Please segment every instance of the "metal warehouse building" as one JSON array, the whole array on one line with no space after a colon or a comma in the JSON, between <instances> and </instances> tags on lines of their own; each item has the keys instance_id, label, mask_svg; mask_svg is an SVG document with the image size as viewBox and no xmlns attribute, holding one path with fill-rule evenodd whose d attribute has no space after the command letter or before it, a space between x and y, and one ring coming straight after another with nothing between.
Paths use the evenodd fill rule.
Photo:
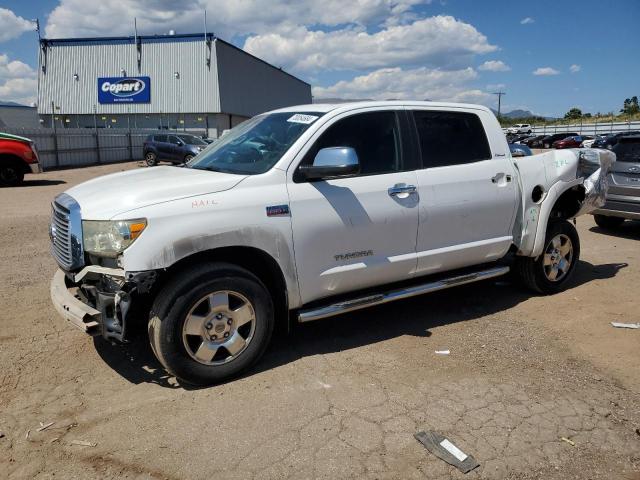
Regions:
<instances>
[{"instance_id":1,"label":"metal warehouse building","mask_svg":"<svg viewBox=\"0 0 640 480\"><path fill-rule=\"evenodd\" d=\"M311 103L311 88L309 84L211 34L170 35L68 39L41 39L39 55L38 111L43 126L61 128L150 128L205 131L213 138L245 119L262 112L284 106Z\"/></svg>"}]
</instances>

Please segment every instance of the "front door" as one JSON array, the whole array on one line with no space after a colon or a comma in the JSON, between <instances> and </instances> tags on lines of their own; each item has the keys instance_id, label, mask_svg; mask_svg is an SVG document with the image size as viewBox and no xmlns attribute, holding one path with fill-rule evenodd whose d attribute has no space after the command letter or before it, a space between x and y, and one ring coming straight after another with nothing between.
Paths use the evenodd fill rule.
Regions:
<instances>
[{"instance_id":1,"label":"front door","mask_svg":"<svg viewBox=\"0 0 640 480\"><path fill-rule=\"evenodd\" d=\"M361 174L350 177L309 182L299 178L293 171L293 179L288 184L292 221L295 255L302 300L304 304L320 298L360 289L374 285L406 279L412 275L416 265L415 253L419 198L417 191L411 192L417 181L416 173L407 161L407 153L400 126L405 117L392 110L353 114L340 118L318 132L300 164L311 164L317 152L325 147L351 147L355 149L361 166Z\"/></svg>"},{"instance_id":2,"label":"front door","mask_svg":"<svg viewBox=\"0 0 640 480\"><path fill-rule=\"evenodd\" d=\"M417 131L423 167L417 171L418 185L421 200L420 213L420 223L417 242L417 275L422 275L497 260L506 254L512 242L512 229L517 199L516 180L508 148L493 155L481 120L477 113L427 110L415 110L413 114Z\"/></svg>"}]
</instances>

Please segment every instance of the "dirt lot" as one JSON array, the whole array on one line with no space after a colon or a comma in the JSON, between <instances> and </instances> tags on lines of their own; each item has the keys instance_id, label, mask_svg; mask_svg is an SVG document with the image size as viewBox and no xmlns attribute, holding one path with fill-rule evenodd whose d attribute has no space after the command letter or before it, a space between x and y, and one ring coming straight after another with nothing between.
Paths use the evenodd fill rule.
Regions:
<instances>
[{"instance_id":1,"label":"dirt lot","mask_svg":"<svg viewBox=\"0 0 640 480\"><path fill-rule=\"evenodd\" d=\"M123 347L92 339L62 322L50 304L48 286L56 266L48 253L47 225L51 198L73 185L95 176L137 166L132 164L52 172L29 178L24 187L0 190L2 254L0 261L0 432L0 474L13 478L156 478L160 479L251 478L467 478L640 479L640 330L613 329L609 321L640 322L640 223L629 223L613 234L599 230L588 216L577 220L582 243L582 258L570 289L555 297L536 297L503 279L442 292L295 328L289 336L278 336L260 364L244 378L219 386L195 390L183 388L161 371L144 338ZM416 431L435 428L481 462L481 467L464 476L429 453L412 437ZM449 357L434 354L439 349L451 349ZM96 446L73 445L74 440L88 441ZM56 423L39 432L40 423Z\"/></svg>"}]
</instances>

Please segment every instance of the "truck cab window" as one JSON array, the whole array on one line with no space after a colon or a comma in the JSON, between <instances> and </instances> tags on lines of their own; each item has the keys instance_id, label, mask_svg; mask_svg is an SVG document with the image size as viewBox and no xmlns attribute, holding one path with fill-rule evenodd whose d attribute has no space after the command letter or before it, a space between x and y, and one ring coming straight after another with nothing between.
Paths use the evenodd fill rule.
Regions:
<instances>
[{"instance_id":1,"label":"truck cab window","mask_svg":"<svg viewBox=\"0 0 640 480\"><path fill-rule=\"evenodd\" d=\"M320 149L330 147L350 147L355 149L360 162L362 175L378 174L401 171L402 152L399 125L396 113L392 111L378 111L353 115L338 121L332 125L324 132L305 157L304 164L311 164L317 153Z\"/></svg>"},{"instance_id":2,"label":"truck cab window","mask_svg":"<svg viewBox=\"0 0 640 480\"><path fill-rule=\"evenodd\" d=\"M470 163L493 158L491 152L483 126L478 116L472 113L462 112L422 111L414 111L413 114L419 138L423 168L428 168Z\"/></svg>"}]
</instances>

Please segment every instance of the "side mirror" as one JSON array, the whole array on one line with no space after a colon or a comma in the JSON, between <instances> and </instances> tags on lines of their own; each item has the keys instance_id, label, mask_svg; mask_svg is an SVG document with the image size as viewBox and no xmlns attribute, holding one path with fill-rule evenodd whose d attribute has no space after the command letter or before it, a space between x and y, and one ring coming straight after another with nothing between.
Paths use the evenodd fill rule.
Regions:
<instances>
[{"instance_id":1,"label":"side mirror","mask_svg":"<svg viewBox=\"0 0 640 480\"><path fill-rule=\"evenodd\" d=\"M360 165L356 151L350 147L330 147L319 150L315 157L312 165L304 165L299 167L300 173L308 180L319 180L329 178L349 176L360 173Z\"/></svg>"}]
</instances>

